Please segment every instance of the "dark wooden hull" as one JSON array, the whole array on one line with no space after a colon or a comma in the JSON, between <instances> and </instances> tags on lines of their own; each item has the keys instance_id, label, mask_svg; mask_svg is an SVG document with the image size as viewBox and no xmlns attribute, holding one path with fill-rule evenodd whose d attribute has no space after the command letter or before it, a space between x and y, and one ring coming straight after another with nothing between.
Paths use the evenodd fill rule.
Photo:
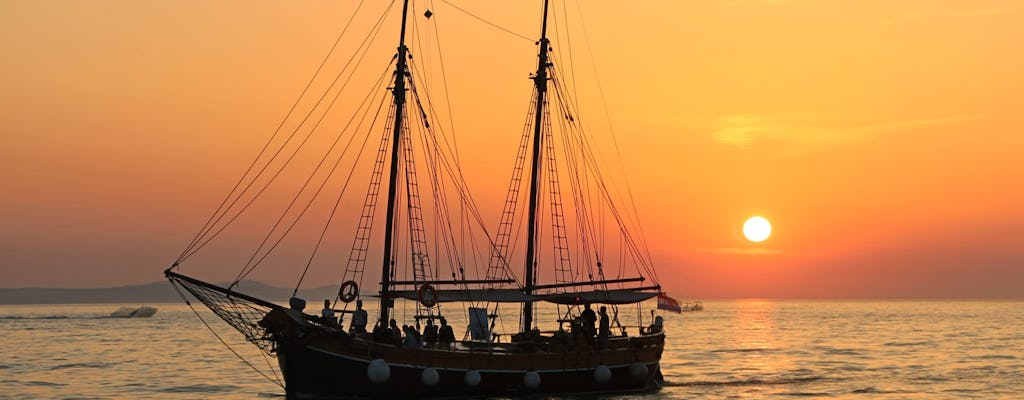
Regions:
<instances>
[{"instance_id":1,"label":"dark wooden hull","mask_svg":"<svg viewBox=\"0 0 1024 400\"><path fill-rule=\"evenodd\" d=\"M612 339L606 349L590 349L578 351L508 351L500 346L471 349L461 346L443 349L409 349L338 334L313 334L303 340L279 343L278 360L284 376L288 396L294 398L338 398L361 397L384 398L443 397L567 393L613 393L646 391L658 389L662 381L659 366L664 340L663 334ZM370 379L369 368L374 359L379 373L382 362L387 364L387 378L376 383ZM471 384L476 374L480 374L478 384ZM431 379L436 371L436 382Z\"/></svg>"}]
</instances>

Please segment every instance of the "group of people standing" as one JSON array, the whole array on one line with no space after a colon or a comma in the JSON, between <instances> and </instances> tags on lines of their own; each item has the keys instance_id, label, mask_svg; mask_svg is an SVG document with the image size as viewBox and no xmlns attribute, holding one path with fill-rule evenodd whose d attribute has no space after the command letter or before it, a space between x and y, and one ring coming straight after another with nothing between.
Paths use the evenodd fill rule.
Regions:
<instances>
[{"instance_id":1,"label":"group of people standing","mask_svg":"<svg viewBox=\"0 0 1024 400\"><path fill-rule=\"evenodd\" d=\"M386 327L379 320L372 330L372 340L383 343L389 343L410 348L435 347L446 347L455 342L454 329L449 325L444 317L439 317L440 326L434 324L434 318L429 316L421 334L417 326L407 325L398 328L396 319L391 319ZM362 336L367 334L368 315L363 306L362 300L356 300L356 307L353 311L348 333L357 336ZM320 320L326 325L341 328L329 300L325 300Z\"/></svg>"},{"instance_id":2,"label":"group of people standing","mask_svg":"<svg viewBox=\"0 0 1024 400\"><path fill-rule=\"evenodd\" d=\"M353 314L349 329L349 333L354 335L359 334L365 334L368 317L366 310L362 308L362 300L356 300L356 309L351 313ZM324 325L331 326L337 328L341 328L338 320L335 316L335 311L331 306L330 300L324 299L324 307L321 312L321 320Z\"/></svg>"},{"instance_id":3,"label":"group of people standing","mask_svg":"<svg viewBox=\"0 0 1024 400\"><path fill-rule=\"evenodd\" d=\"M598 314L593 311L590 303L585 303L579 318L580 322L578 329L580 329L582 334L588 339L596 337L598 341L598 345L602 347L607 346L610 335L610 319L607 313L607 306L600 306Z\"/></svg>"},{"instance_id":4,"label":"group of people standing","mask_svg":"<svg viewBox=\"0 0 1024 400\"><path fill-rule=\"evenodd\" d=\"M410 348L435 347L447 347L456 341L453 330L444 317L439 317L440 326L434 324L434 317L427 317L422 333L419 330L418 326L406 325L399 327L395 319L390 319L389 324L385 326L379 320L372 330L372 340L382 343L389 343ZM596 314L589 303L585 303L577 322L573 324L573 332L578 338L588 342L596 337L598 346L603 347L607 346L610 335L610 320L605 306L601 306ZM366 328L368 320L367 312L362 306L362 300L357 300L349 328L349 334L360 336L368 334ZM321 318L325 325L341 328L329 300L325 300Z\"/></svg>"},{"instance_id":5,"label":"group of people standing","mask_svg":"<svg viewBox=\"0 0 1024 400\"><path fill-rule=\"evenodd\" d=\"M379 321L375 326L372 333L372 340L383 343L389 343L410 348L436 347L445 348L455 342L454 330L447 322L445 318L440 317L440 326L434 325L432 316L428 320L421 333L418 327L413 325L403 325L400 329L395 319L391 319L385 328Z\"/></svg>"}]
</instances>

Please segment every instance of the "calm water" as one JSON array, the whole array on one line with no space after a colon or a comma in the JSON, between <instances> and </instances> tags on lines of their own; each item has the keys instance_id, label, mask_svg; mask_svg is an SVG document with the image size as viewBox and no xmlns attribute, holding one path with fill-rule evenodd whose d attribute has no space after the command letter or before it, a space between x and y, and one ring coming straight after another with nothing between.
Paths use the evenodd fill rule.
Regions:
<instances>
[{"instance_id":1,"label":"calm water","mask_svg":"<svg viewBox=\"0 0 1024 400\"><path fill-rule=\"evenodd\" d=\"M783 398L798 397L875 399L880 398L1024 398L1024 302L839 302L725 301L705 303L705 311L667 316L668 345L661 365L668 385L660 392L639 396L622 396L631 399L722 398ZM152 319L119 319L103 318L121 305L0 306L0 398L145 398L168 399L199 398L281 398L284 391L252 370L224 348L185 305L163 304ZM256 366L266 370L267 362L228 330L218 329L231 344L257 361Z\"/></svg>"}]
</instances>

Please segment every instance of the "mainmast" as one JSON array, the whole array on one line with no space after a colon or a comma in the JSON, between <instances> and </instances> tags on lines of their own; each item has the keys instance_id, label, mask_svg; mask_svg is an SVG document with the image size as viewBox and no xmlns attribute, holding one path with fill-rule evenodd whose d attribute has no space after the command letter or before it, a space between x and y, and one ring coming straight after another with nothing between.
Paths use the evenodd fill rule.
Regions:
<instances>
[{"instance_id":1,"label":"mainmast","mask_svg":"<svg viewBox=\"0 0 1024 400\"><path fill-rule=\"evenodd\" d=\"M392 89L395 111L388 193L384 247L381 277L380 293L380 314L379 321L383 326L389 323L389 310L392 300L389 295L391 280L392 253L397 190L398 162L401 135L403 127L403 113L406 99L405 77L407 73L407 49L405 43L405 37L409 0L404 0L403 5L401 29L396 68L394 75L395 81Z\"/></svg>"},{"instance_id":2,"label":"mainmast","mask_svg":"<svg viewBox=\"0 0 1024 400\"><path fill-rule=\"evenodd\" d=\"M543 113L546 100L549 41L546 36L546 32L548 12L548 0L545 0L544 7L541 37L538 43L540 48L537 71L534 78L537 99L535 112L529 210L528 222L527 245L523 292L528 295L532 293L536 284L535 270L536 262L537 211L539 200L539 185L542 159L541 155L543 130ZM528 332L531 328L533 320L533 302L524 302L522 313L522 332Z\"/></svg>"}]
</instances>

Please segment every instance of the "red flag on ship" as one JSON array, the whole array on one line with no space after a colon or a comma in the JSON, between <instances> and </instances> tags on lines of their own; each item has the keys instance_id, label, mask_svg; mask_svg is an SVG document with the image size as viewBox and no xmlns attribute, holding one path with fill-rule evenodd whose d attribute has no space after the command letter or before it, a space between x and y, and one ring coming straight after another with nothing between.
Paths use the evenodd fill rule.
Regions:
<instances>
[{"instance_id":1,"label":"red flag on ship","mask_svg":"<svg viewBox=\"0 0 1024 400\"><path fill-rule=\"evenodd\" d=\"M680 313L683 311L677 300L671 298L664 294L660 294L657 296L658 302L657 308L661 310L674 311L672 312Z\"/></svg>"}]
</instances>

